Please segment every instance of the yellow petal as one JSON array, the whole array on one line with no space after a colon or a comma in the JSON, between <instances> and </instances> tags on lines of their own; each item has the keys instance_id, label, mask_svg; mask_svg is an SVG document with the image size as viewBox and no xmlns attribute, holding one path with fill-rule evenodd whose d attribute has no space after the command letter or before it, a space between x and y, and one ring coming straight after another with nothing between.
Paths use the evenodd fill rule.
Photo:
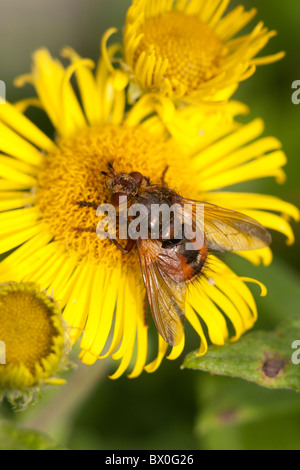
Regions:
<instances>
[{"instance_id":1,"label":"yellow petal","mask_svg":"<svg viewBox=\"0 0 300 470\"><path fill-rule=\"evenodd\" d=\"M39 151L32 145L17 134L4 124L0 121L0 150L10 155L28 163L36 166L40 166L43 158Z\"/></svg>"},{"instance_id":2,"label":"yellow petal","mask_svg":"<svg viewBox=\"0 0 300 470\"><path fill-rule=\"evenodd\" d=\"M285 218L279 216L275 214L270 213L263 211L251 210L242 211L246 214L259 222L266 227L280 232L287 237L287 244L290 245L294 244L295 239L293 231L290 225Z\"/></svg>"},{"instance_id":3,"label":"yellow petal","mask_svg":"<svg viewBox=\"0 0 300 470\"><path fill-rule=\"evenodd\" d=\"M20 232L10 234L10 236L9 237L5 236L0 236L0 253L4 253L20 245L40 232L41 229L39 224L35 224L35 225Z\"/></svg>"},{"instance_id":4,"label":"yellow petal","mask_svg":"<svg viewBox=\"0 0 300 470\"><path fill-rule=\"evenodd\" d=\"M281 183L285 181L285 174L281 168L281 167L285 165L287 161L285 154L280 150L269 155L236 168L230 170L216 176L201 181L201 187L202 191L208 191L255 179L267 177L276 177L277 181Z\"/></svg>"},{"instance_id":5,"label":"yellow petal","mask_svg":"<svg viewBox=\"0 0 300 470\"><path fill-rule=\"evenodd\" d=\"M80 271L72 290L63 314L63 317L68 324L72 327L71 336L73 343L80 337L85 325L89 310L90 292L94 274L94 269L86 263L80 266Z\"/></svg>"},{"instance_id":6,"label":"yellow petal","mask_svg":"<svg viewBox=\"0 0 300 470\"><path fill-rule=\"evenodd\" d=\"M6 102L6 104L0 107L0 120L9 126L15 131L19 134L26 139L31 142L39 148L49 152L56 149L56 147L54 143L36 126L27 118L17 110L16 106L11 105L10 103Z\"/></svg>"},{"instance_id":7,"label":"yellow petal","mask_svg":"<svg viewBox=\"0 0 300 470\"><path fill-rule=\"evenodd\" d=\"M103 300L99 314L100 319L99 324L95 332L93 343L89 349L91 353L100 355L103 349L107 342L108 337L111 330L116 303L117 296L119 285L121 270L116 268L112 271L111 276L108 283L107 281L104 288L105 289L104 293Z\"/></svg>"},{"instance_id":8,"label":"yellow petal","mask_svg":"<svg viewBox=\"0 0 300 470\"><path fill-rule=\"evenodd\" d=\"M264 266L269 266L271 263L273 259L273 255L271 249L268 247L262 249L244 252L236 252L239 256L243 257L258 267L262 262Z\"/></svg>"},{"instance_id":9,"label":"yellow petal","mask_svg":"<svg viewBox=\"0 0 300 470\"><path fill-rule=\"evenodd\" d=\"M145 366L145 370L149 373L152 373L156 371L160 365L166 353L168 346L168 345L159 334L158 337L158 343L159 341L158 350L158 354L155 360Z\"/></svg>"},{"instance_id":10,"label":"yellow petal","mask_svg":"<svg viewBox=\"0 0 300 470\"><path fill-rule=\"evenodd\" d=\"M79 88L85 114L90 124L95 124L101 122L100 96L96 82L93 74L90 69L94 67L94 65L91 61L76 68L76 76ZM75 64L83 59L72 49L68 47L65 47L62 52L63 57L69 58Z\"/></svg>"},{"instance_id":11,"label":"yellow petal","mask_svg":"<svg viewBox=\"0 0 300 470\"><path fill-rule=\"evenodd\" d=\"M208 348L207 341L200 322L198 317L195 312L193 308L187 303L186 306L186 317L192 326L198 334L200 338L200 346L197 355L201 356L205 354L206 354Z\"/></svg>"},{"instance_id":12,"label":"yellow petal","mask_svg":"<svg viewBox=\"0 0 300 470\"><path fill-rule=\"evenodd\" d=\"M287 215L291 217L296 221L300 221L300 212L298 208L292 204L282 200L274 196L266 195L262 194L233 192L214 192L207 195L207 199L210 203L222 206L237 211L243 211L247 209L262 209L279 212Z\"/></svg>"}]
</instances>

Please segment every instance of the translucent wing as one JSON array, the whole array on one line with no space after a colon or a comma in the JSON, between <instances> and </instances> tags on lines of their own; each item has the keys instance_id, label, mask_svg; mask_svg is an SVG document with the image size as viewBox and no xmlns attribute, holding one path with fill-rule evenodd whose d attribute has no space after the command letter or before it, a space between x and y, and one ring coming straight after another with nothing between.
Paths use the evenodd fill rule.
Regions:
<instances>
[{"instance_id":1,"label":"translucent wing","mask_svg":"<svg viewBox=\"0 0 300 470\"><path fill-rule=\"evenodd\" d=\"M272 240L270 233L257 221L245 215L238 212L220 207L212 204L180 198L180 205L184 207L184 215L183 219L187 227L196 227L204 236L205 242L209 250L224 251L243 251L263 248L269 245Z\"/></svg>"},{"instance_id":2,"label":"translucent wing","mask_svg":"<svg viewBox=\"0 0 300 470\"><path fill-rule=\"evenodd\" d=\"M181 262L174 250L170 249L163 249L160 242L153 240L138 239L137 243L144 283L145 285L153 319L158 331L165 341L172 346L178 345L183 337L184 331L185 309L186 286Z\"/></svg>"}]
</instances>

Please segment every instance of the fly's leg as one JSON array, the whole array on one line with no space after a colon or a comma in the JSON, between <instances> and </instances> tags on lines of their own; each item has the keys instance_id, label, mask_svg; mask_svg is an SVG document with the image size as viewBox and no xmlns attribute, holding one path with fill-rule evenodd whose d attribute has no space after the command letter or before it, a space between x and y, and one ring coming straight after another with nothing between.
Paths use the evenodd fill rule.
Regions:
<instances>
[{"instance_id":1,"label":"fly's leg","mask_svg":"<svg viewBox=\"0 0 300 470\"><path fill-rule=\"evenodd\" d=\"M128 240L125 248L122 247L115 239L111 239L111 242L115 244L116 247L122 251L122 253L127 254L131 251L135 244L135 240L129 239Z\"/></svg>"},{"instance_id":2,"label":"fly's leg","mask_svg":"<svg viewBox=\"0 0 300 470\"><path fill-rule=\"evenodd\" d=\"M73 203L77 205L81 208L92 208L96 210L97 210L98 206L100 205L95 202L83 201L76 201ZM88 232L92 233L96 233L96 228L91 227L85 228L77 227L73 227L73 230L82 233Z\"/></svg>"},{"instance_id":3,"label":"fly's leg","mask_svg":"<svg viewBox=\"0 0 300 470\"><path fill-rule=\"evenodd\" d=\"M129 239L128 239L126 247L124 248L114 239L110 239L112 243L114 243L116 247L122 251L122 253L127 254L131 251L135 244L135 240ZM98 204L94 202L82 201L76 201L75 204L82 208L94 208L95 210L98 208ZM75 227L72 229L78 232L87 232L96 233L96 229L94 228L85 228ZM112 169L112 165L109 165L110 169ZM117 218L118 220L118 215Z\"/></svg>"},{"instance_id":4,"label":"fly's leg","mask_svg":"<svg viewBox=\"0 0 300 470\"><path fill-rule=\"evenodd\" d=\"M96 229L93 227L85 228L77 227L73 227L73 230L77 232L83 233L85 232L96 233Z\"/></svg>"},{"instance_id":5,"label":"fly's leg","mask_svg":"<svg viewBox=\"0 0 300 470\"><path fill-rule=\"evenodd\" d=\"M100 205L95 202L83 201L75 201L75 204L82 208L92 208L96 210L97 210L99 206Z\"/></svg>"},{"instance_id":6,"label":"fly's leg","mask_svg":"<svg viewBox=\"0 0 300 470\"><path fill-rule=\"evenodd\" d=\"M169 165L167 165L164 170L162 174L161 180L162 182L162 186L165 187L166 187L165 181L165 177L167 172L169 168Z\"/></svg>"}]
</instances>

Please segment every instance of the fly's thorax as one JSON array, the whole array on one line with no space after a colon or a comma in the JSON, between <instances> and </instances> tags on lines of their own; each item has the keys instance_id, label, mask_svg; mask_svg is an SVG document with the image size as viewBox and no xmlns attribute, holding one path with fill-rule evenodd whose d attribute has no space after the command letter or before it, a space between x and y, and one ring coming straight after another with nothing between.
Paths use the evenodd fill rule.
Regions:
<instances>
[{"instance_id":1,"label":"fly's thorax","mask_svg":"<svg viewBox=\"0 0 300 470\"><path fill-rule=\"evenodd\" d=\"M153 207L158 206L165 205L170 206L170 199L158 190L154 190L151 186L150 188L143 191L138 194L134 199L135 203L140 204L145 206L150 213L153 208Z\"/></svg>"},{"instance_id":2,"label":"fly's thorax","mask_svg":"<svg viewBox=\"0 0 300 470\"><path fill-rule=\"evenodd\" d=\"M176 234L175 221L175 214L172 208L172 200L168 192L165 192L153 186L138 194L134 199L135 204L141 206L142 220L147 220L149 238L160 240L168 240L174 238Z\"/></svg>"}]
</instances>

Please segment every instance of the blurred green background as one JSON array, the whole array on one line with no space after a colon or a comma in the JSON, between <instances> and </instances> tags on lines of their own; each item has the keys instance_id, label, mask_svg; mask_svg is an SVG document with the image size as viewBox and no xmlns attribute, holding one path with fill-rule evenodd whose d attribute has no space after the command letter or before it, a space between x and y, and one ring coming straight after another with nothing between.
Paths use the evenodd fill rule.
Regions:
<instances>
[{"instance_id":1,"label":"blurred green background","mask_svg":"<svg viewBox=\"0 0 300 470\"><path fill-rule=\"evenodd\" d=\"M17 415L5 403L0 410L0 416L16 422L23 426L42 430L58 443L72 449L300 449L300 396L292 391L273 391L235 379L221 377L180 369L183 357L174 362L165 360L158 371L152 375L144 374L134 381L124 377L115 382L107 379L112 363L100 363L93 367L79 367L77 371L70 374L68 386L55 391L47 391L39 403L25 412ZM83 56L98 60L100 37L108 27L115 26L119 29L119 39L130 0L0 0L0 79L6 81L8 101L14 101L32 95L30 87L14 89L13 78L29 71L32 51L42 46L48 47L53 55L58 55L61 48L66 45L72 46ZM300 79L300 43L299 39L300 9L299 0L288 0L284 2L250 0L234 1L230 5L244 4L246 8L258 7L258 14L255 21L262 20L269 28L278 30L277 35L263 52L269 54L285 49L287 57L279 63L259 68L254 77L241 85L235 97L247 103L252 109L247 121L260 115L266 122L266 135L274 135L281 140L289 161L286 169L288 181L280 187L271 178L243 185L244 190L274 194L300 207L299 173L300 169L299 139L300 107L292 104L292 82ZM270 329L290 315L299 315L300 296L299 243L288 248L282 235L274 234L274 262L270 268L254 267L233 256L227 260L239 274L260 279L268 286L268 298L259 299L255 288L260 317L255 328ZM188 331L186 353L198 346L195 335ZM32 117L39 120L45 129L50 130L46 121L41 121L41 116L33 113ZM296 239L300 240L299 224L294 224Z\"/></svg>"}]
</instances>

